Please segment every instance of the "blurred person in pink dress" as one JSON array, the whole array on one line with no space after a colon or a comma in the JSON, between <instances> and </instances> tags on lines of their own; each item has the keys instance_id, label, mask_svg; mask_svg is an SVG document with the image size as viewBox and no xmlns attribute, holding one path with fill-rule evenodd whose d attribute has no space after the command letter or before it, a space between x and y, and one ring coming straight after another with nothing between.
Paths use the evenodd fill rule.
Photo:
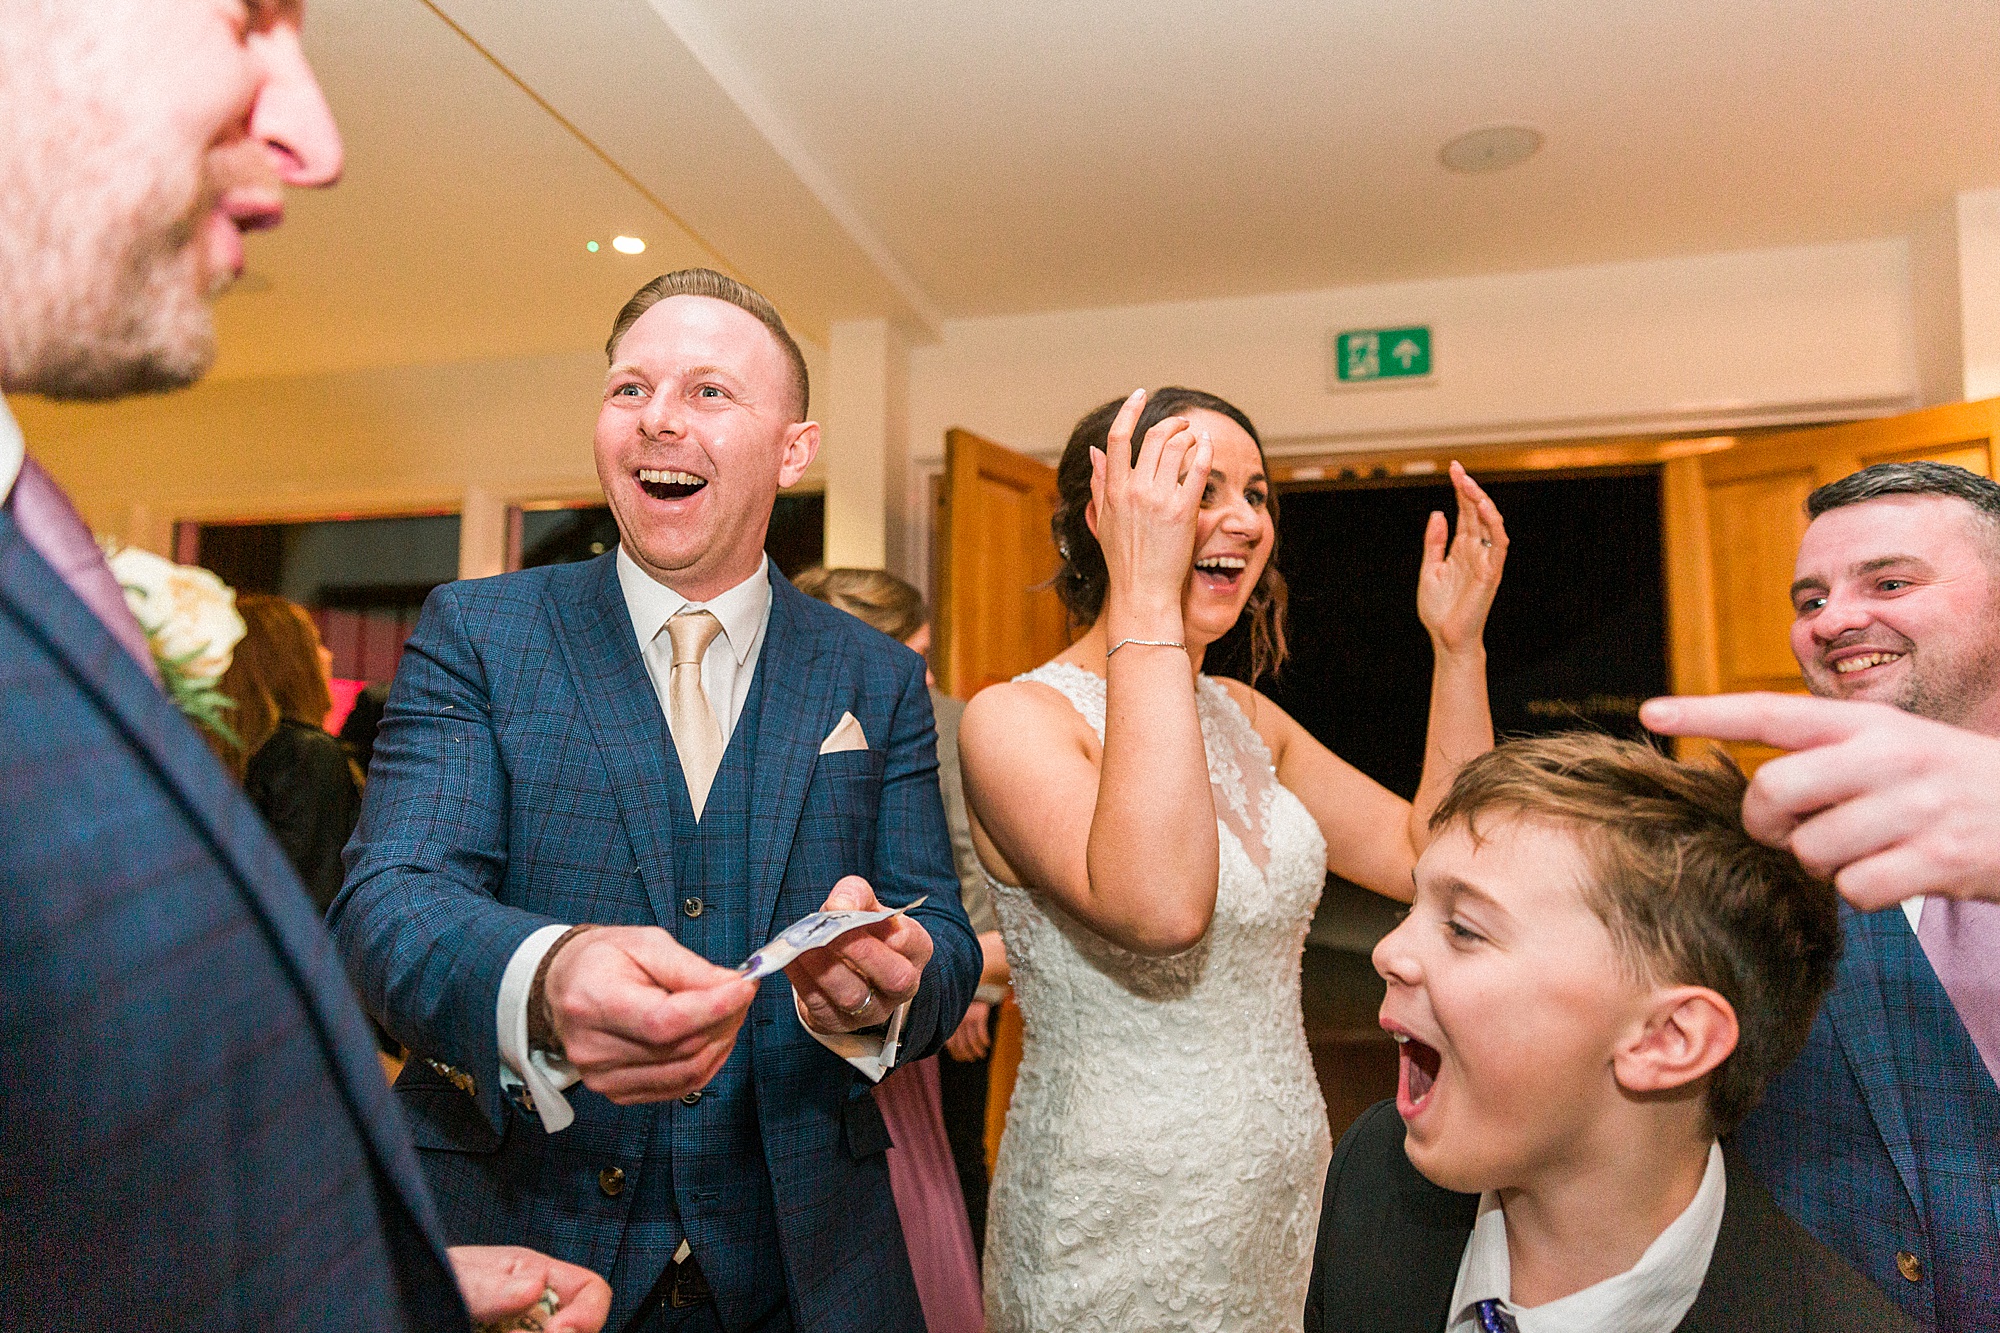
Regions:
<instances>
[{"instance_id":1,"label":"blurred person in pink dress","mask_svg":"<svg viewBox=\"0 0 2000 1333\"><path fill-rule=\"evenodd\" d=\"M964 703L939 692L930 681L939 740L940 782L966 911L981 944L984 963L978 995L947 1045L958 1125L945 1120L945 1079L939 1056L897 1067L876 1086L875 1094L894 1143L887 1157L892 1187L926 1321L932 1333L976 1333L984 1327L974 1216L983 1232L987 1188L983 1154L984 1098L966 1097L960 1089L975 1082L983 1088L992 1009L1006 994L1006 963L996 910L973 852L957 758L957 730ZM880 570L813 567L795 579L798 590L845 611L918 652L928 654L931 632L921 595L904 580Z\"/></svg>"}]
</instances>

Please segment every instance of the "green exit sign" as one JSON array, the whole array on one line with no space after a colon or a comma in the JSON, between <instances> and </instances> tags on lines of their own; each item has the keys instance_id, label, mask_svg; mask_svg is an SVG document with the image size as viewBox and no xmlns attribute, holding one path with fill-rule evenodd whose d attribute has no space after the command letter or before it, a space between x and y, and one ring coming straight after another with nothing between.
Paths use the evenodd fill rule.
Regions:
<instances>
[{"instance_id":1,"label":"green exit sign","mask_svg":"<svg viewBox=\"0 0 2000 1333\"><path fill-rule=\"evenodd\" d=\"M1346 331L1337 334L1335 350L1337 380L1342 383L1359 383L1428 377L1432 371L1432 330L1427 326L1408 326L1388 329Z\"/></svg>"}]
</instances>

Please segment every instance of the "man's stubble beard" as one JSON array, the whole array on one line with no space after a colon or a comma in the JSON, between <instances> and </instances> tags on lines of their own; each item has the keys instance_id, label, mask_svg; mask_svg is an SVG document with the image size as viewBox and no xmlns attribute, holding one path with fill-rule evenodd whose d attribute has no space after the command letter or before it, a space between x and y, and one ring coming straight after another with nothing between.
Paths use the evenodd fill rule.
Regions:
<instances>
[{"instance_id":1,"label":"man's stubble beard","mask_svg":"<svg viewBox=\"0 0 2000 1333\"><path fill-rule=\"evenodd\" d=\"M1988 710L2000 689L2000 636L1993 636L1963 659L1941 663L1938 671L1915 671L1892 702L1894 706L1918 716L1955 726L1966 726ZM2000 614L2000 606L1989 613Z\"/></svg>"},{"instance_id":2,"label":"man's stubble beard","mask_svg":"<svg viewBox=\"0 0 2000 1333\"><path fill-rule=\"evenodd\" d=\"M215 359L215 333L202 266L200 227L216 201L199 161L190 172L165 170L155 157L100 139L84 143L69 141L7 145L6 160L33 189L6 191L0 206L0 353L6 388L60 399L99 400L182 387L200 379ZM154 167L154 176L137 189L125 184L134 174L115 167L120 160Z\"/></svg>"}]
</instances>

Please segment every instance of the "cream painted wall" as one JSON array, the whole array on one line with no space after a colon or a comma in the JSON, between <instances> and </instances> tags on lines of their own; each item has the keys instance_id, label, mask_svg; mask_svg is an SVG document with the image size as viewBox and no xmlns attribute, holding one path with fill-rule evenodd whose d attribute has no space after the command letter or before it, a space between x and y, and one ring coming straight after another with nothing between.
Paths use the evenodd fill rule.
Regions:
<instances>
[{"instance_id":1,"label":"cream painted wall","mask_svg":"<svg viewBox=\"0 0 2000 1333\"><path fill-rule=\"evenodd\" d=\"M468 577L499 572L504 555L506 506L520 502L600 500L590 443L605 363L601 350L559 356L408 367L204 384L180 393L102 405L54 404L26 397L11 401L33 454L58 478L96 530L157 551L168 552L177 519L305 518L420 511L463 511L460 572ZM816 345L801 343L814 381L823 382L826 355ZM825 473L817 463L800 488L817 489Z\"/></svg>"},{"instance_id":2,"label":"cream painted wall","mask_svg":"<svg viewBox=\"0 0 2000 1333\"><path fill-rule=\"evenodd\" d=\"M1094 405L1143 385L1181 383L1214 391L1243 406L1275 449L1294 451L1652 431L1881 413L1913 403L1914 371L1907 244L1900 239L1191 303L948 322L942 342L912 351L911 456L920 463L940 458L944 430L961 425L1012 447L1047 454L1059 449L1075 419ZM1434 329L1434 383L1330 389L1333 335L1340 330L1426 323Z\"/></svg>"},{"instance_id":3,"label":"cream painted wall","mask_svg":"<svg viewBox=\"0 0 2000 1333\"><path fill-rule=\"evenodd\" d=\"M1912 408L1917 401L1909 242L1894 239L1211 301L947 322L942 341L911 351L910 476L901 502L909 523L905 564L921 571L929 561L927 484L941 467L943 433L955 425L1052 460L1081 414L1136 387L1178 383L1217 392L1246 409L1275 453L1648 433L1859 417ZM1435 376L1426 384L1332 388L1332 337L1341 330L1427 324L1433 328Z\"/></svg>"}]
</instances>

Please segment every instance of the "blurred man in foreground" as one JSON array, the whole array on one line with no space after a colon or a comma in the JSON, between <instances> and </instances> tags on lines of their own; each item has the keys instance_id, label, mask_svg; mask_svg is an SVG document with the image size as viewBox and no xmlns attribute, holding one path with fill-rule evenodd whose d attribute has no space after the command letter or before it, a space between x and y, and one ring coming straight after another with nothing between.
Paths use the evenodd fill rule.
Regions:
<instances>
[{"instance_id":1,"label":"blurred man in foreground","mask_svg":"<svg viewBox=\"0 0 2000 1333\"><path fill-rule=\"evenodd\" d=\"M100 553L61 491L33 461L0 399L0 1105L0 1285L9 1329L460 1329L540 1307L538 1328L589 1331L602 1325L610 1294L593 1274L513 1246L448 1251L332 944L275 841L161 689L151 650ZM214 356L208 299L242 269L242 233L279 223L283 186L329 185L341 172L341 140L299 44L299 6L279 0L6 0L0 21L0 390L86 400L174 388L196 380Z\"/></svg>"}]
</instances>

